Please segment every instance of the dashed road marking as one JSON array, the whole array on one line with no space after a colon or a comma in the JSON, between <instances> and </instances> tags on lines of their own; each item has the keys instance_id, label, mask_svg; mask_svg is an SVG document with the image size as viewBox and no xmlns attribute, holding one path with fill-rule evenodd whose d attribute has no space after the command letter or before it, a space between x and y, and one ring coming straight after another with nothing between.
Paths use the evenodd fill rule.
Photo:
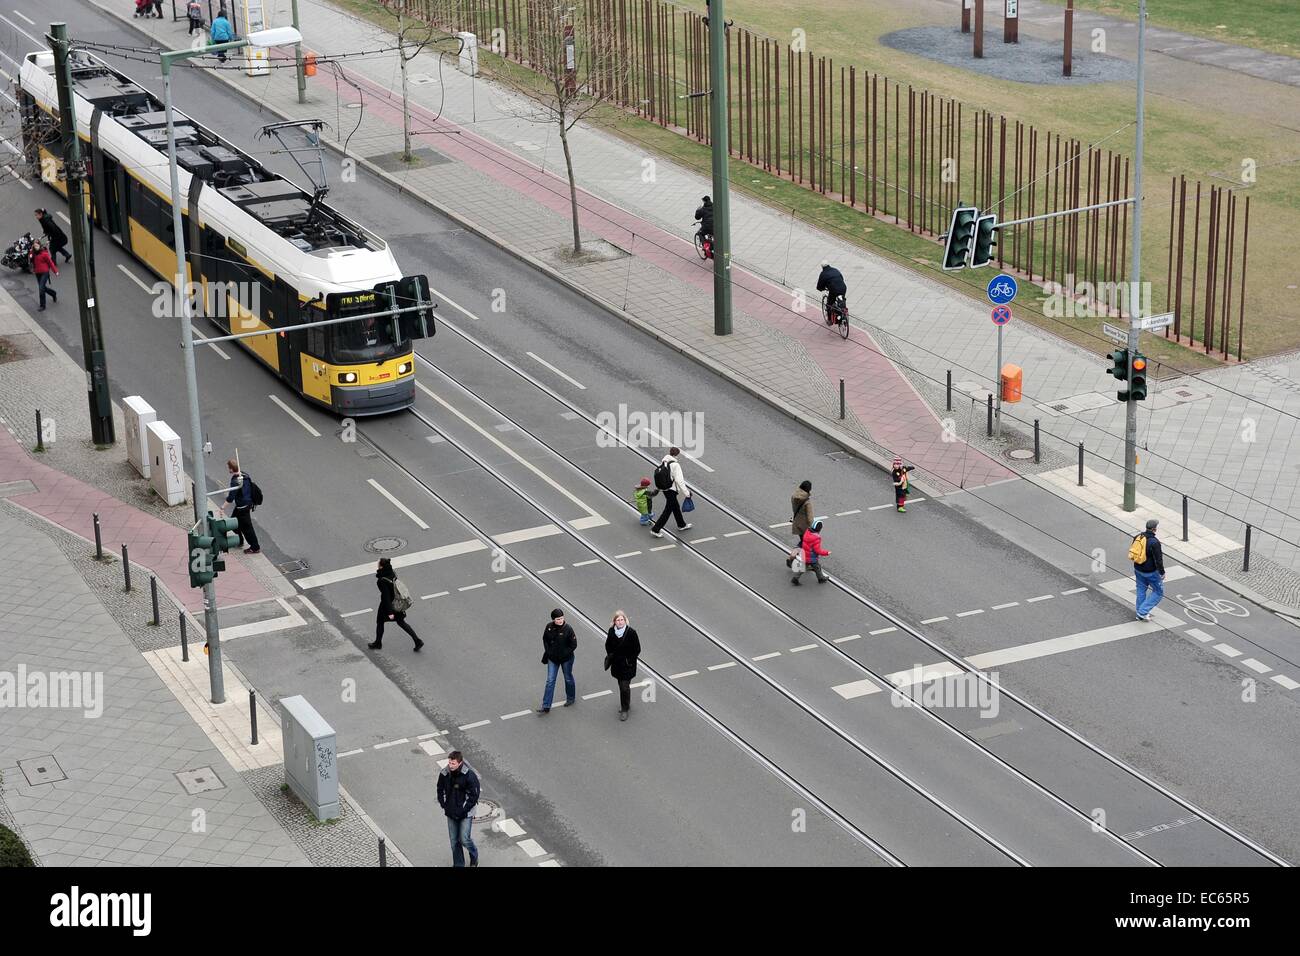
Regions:
<instances>
[{"instance_id":1,"label":"dashed road marking","mask_svg":"<svg viewBox=\"0 0 1300 956\"><path fill-rule=\"evenodd\" d=\"M747 529L738 531L724 534L723 537L728 538L736 537L745 535L750 534L750 530Z\"/></svg>"},{"instance_id":2,"label":"dashed road marking","mask_svg":"<svg viewBox=\"0 0 1300 956\"><path fill-rule=\"evenodd\" d=\"M497 831L505 834L508 838L515 839L525 835L523 828L519 826L517 822L510 818L506 818L492 825Z\"/></svg>"},{"instance_id":3,"label":"dashed road marking","mask_svg":"<svg viewBox=\"0 0 1300 956\"><path fill-rule=\"evenodd\" d=\"M272 394L268 396L274 404L275 404L295 421L299 424L313 437L320 437L320 433L300 415L277 396Z\"/></svg>"},{"instance_id":4,"label":"dashed road marking","mask_svg":"<svg viewBox=\"0 0 1300 956\"><path fill-rule=\"evenodd\" d=\"M442 591L421 596L422 601L449 595L450 591Z\"/></svg>"},{"instance_id":5,"label":"dashed road marking","mask_svg":"<svg viewBox=\"0 0 1300 956\"><path fill-rule=\"evenodd\" d=\"M564 570L566 566L560 565L562 566L557 566L540 570L537 574L545 574Z\"/></svg>"},{"instance_id":6,"label":"dashed road marking","mask_svg":"<svg viewBox=\"0 0 1300 956\"><path fill-rule=\"evenodd\" d=\"M790 653L798 653L809 650L818 648L821 645L815 644L809 644L793 647L789 649Z\"/></svg>"},{"instance_id":7,"label":"dashed road marking","mask_svg":"<svg viewBox=\"0 0 1300 956\"><path fill-rule=\"evenodd\" d=\"M844 643L862 638L863 635L859 634L852 634L838 638L833 639L833 643L839 644Z\"/></svg>"},{"instance_id":8,"label":"dashed road marking","mask_svg":"<svg viewBox=\"0 0 1300 956\"><path fill-rule=\"evenodd\" d=\"M1215 639L1209 633L1197 628L1190 628L1184 632L1188 635L1193 637L1200 642L1207 643Z\"/></svg>"},{"instance_id":9,"label":"dashed road marking","mask_svg":"<svg viewBox=\"0 0 1300 956\"><path fill-rule=\"evenodd\" d=\"M861 513L861 509L854 509L850 510L836 513L835 516L840 517L855 515Z\"/></svg>"},{"instance_id":10,"label":"dashed road marking","mask_svg":"<svg viewBox=\"0 0 1300 956\"><path fill-rule=\"evenodd\" d=\"M419 743L419 747L430 757L437 757L447 752L440 742L432 740L424 740Z\"/></svg>"},{"instance_id":11,"label":"dashed road marking","mask_svg":"<svg viewBox=\"0 0 1300 956\"><path fill-rule=\"evenodd\" d=\"M1257 673L1268 673L1273 668L1253 658L1245 658L1240 663L1244 666L1249 668Z\"/></svg>"},{"instance_id":12,"label":"dashed road marking","mask_svg":"<svg viewBox=\"0 0 1300 956\"><path fill-rule=\"evenodd\" d=\"M494 583L500 584L502 583L506 583L521 579L522 575L515 575L506 577L496 579Z\"/></svg>"},{"instance_id":13,"label":"dashed road marking","mask_svg":"<svg viewBox=\"0 0 1300 956\"><path fill-rule=\"evenodd\" d=\"M692 539L690 543L693 544L697 544L704 543L712 541L717 540L716 536L701 537L703 538ZM650 549L653 550L658 550L656 549Z\"/></svg>"},{"instance_id":14,"label":"dashed road marking","mask_svg":"<svg viewBox=\"0 0 1300 956\"><path fill-rule=\"evenodd\" d=\"M1215 644L1213 649L1218 651L1228 657L1233 658L1240 656L1242 652L1231 646L1225 643Z\"/></svg>"},{"instance_id":15,"label":"dashed road marking","mask_svg":"<svg viewBox=\"0 0 1300 956\"><path fill-rule=\"evenodd\" d=\"M491 723L490 719L486 719L459 726L457 729L462 731L466 731L490 724Z\"/></svg>"},{"instance_id":16,"label":"dashed road marking","mask_svg":"<svg viewBox=\"0 0 1300 956\"><path fill-rule=\"evenodd\" d=\"M531 858L535 858L546 855L546 851L534 840L530 838L518 842L516 845L522 849Z\"/></svg>"},{"instance_id":17,"label":"dashed road marking","mask_svg":"<svg viewBox=\"0 0 1300 956\"><path fill-rule=\"evenodd\" d=\"M373 749L378 750L407 743L409 742L409 738L404 737L394 741L384 742L373 746Z\"/></svg>"},{"instance_id":18,"label":"dashed road marking","mask_svg":"<svg viewBox=\"0 0 1300 956\"><path fill-rule=\"evenodd\" d=\"M949 620L949 616L939 616L932 618L923 620L919 623L923 625L937 623Z\"/></svg>"},{"instance_id":19,"label":"dashed road marking","mask_svg":"<svg viewBox=\"0 0 1300 956\"><path fill-rule=\"evenodd\" d=\"M1028 598L1026 603L1034 603L1052 599L1056 596L1052 594L1047 594Z\"/></svg>"},{"instance_id":20,"label":"dashed road marking","mask_svg":"<svg viewBox=\"0 0 1300 956\"><path fill-rule=\"evenodd\" d=\"M776 529L790 526L792 524L791 520L778 523L774 524L771 524L767 527L770 529Z\"/></svg>"},{"instance_id":21,"label":"dashed road marking","mask_svg":"<svg viewBox=\"0 0 1300 956\"><path fill-rule=\"evenodd\" d=\"M488 585L485 581L470 585L456 588L459 592L463 592L483 588Z\"/></svg>"},{"instance_id":22,"label":"dashed road marking","mask_svg":"<svg viewBox=\"0 0 1300 956\"><path fill-rule=\"evenodd\" d=\"M1005 603L993 606L991 610L997 610L1006 609L1019 606L1020 602L1015 601Z\"/></svg>"},{"instance_id":23,"label":"dashed road marking","mask_svg":"<svg viewBox=\"0 0 1300 956\"><path fill-rule=\"evenodd\" d=\"M1089 590L1089 588L1085 586L1072 589L1061 592L1062 596L1067 596L1084 592Z\"/></svg>"},{"instance_id":24,"label":"dashed road marking","mask_svg":"<svg viewBox=\"0 0 1300 956\"><path fill-rule=\"evenodd\" d=\"M1270 679L1289 690L1294 690L1300 687L1300 683L1284 675L1275 675Z\"/></svg>"},{"instance_id":25,"label":"dashed road marking","mask_svg":"<svg viewBox=\"0 0 1300 956\"><path fill-rule=\"evenodd\" d=\"M713 671L734 667L737 666L736 662L732 661L710 666L706 670Z\"/></svg>"},{"instance_id":26,"label":"dashed road marking","mask_svg":"<svg viewBox=\"0 0 1300 956\"><path fill-rule=\"evenodd\" d=\"M750 659L755 662L757 662L774 658L781 656L781 651L777 651L756 656Z\"/></svg>"},{"instance_id":27,"label":"dashed road marking","mask_svg":"<svg viewBox=\"0 0 1300 956\"><path fill-rule=\"evenodd\" d=\"M527 715L534 712L531 710L522 710L506 715L502 715L499 719L503 721Z\"/></svg>"},{"instance_id":28,"label":"dashed road marking","mask_svg":"<svg viewBox=\"0 0 1300 956\"><path fill-rule=\"evenodd\" d=\"M374 612L374 608L366 608L359 610L344 613L340 616L345 619L352 617Z\"/></svg>"},{"instance_id":29,"label":"dashed road marking","mask_svg":"<svg viewBox=\"0 0 1300 956\"><path fill-rule=\"evenodd\" d=\"M897 506L893 504L882 504L880 505L872 506L866 509L868 511L874 511Z\"/></svg>"},{"instance_id":30,"label":"dashed road marking","mask_svg":"<svg viewBox=\"0 0 1300 956\"><path fill-rule=\"evenodd\" d=\"M637 549L637 551L633 551L615 555L615 559L619 560L639 555L643 552Z\"/></svg>"},{"instance_id":31,"label":"dashed road marking","mask_svg":"<svg viewBox=\"0 0 1300 956\"><path fill-rule=\"evenodd\" d=\"M652 552L656 552L674 548L678 545L674 543L670 544L654 547L648 550Z\"/></svg>"},{"instance_id":32,"label":"dashed road marking","mask_svg":"<svg viewBox=\"0 0 1300 956\"><path fill-rule=\"evenodd\" d=\"M610 688L581 696L583 700L588 700L610 695L614 692Z\"/></svg>"},{"instance_id":33,"label":"dashed road marking","mask_svg":"<svg viewBox=\"0 0 1300 956\"><path fill-rule=\"evenodd\" d=\"M882 628L870 631L869 633L871 636L875 636L896 631L899 629L893 626Z\"/></svg>"},{"instance_id":34,"label":"dashed road marking","mask_svg":"<svg viewBox=\"0 0 1300 956\"><path fill-rule=\"evenodd\" d=\"M975 609L957 613L959 614L955 615L959 618L967 617L985 613L984 609Z\"/></svg>"},{"instance_id":35,"label":"dashed road marking","mask_svg":"<svg viewBox=\"0 0 1300 956\"><path fill-rule=\"evenodd\" d=\"M690 670L675 674L669 675L669 680L674 680L692 676L697 676L700 672L697 670Z\"/></svg>"},{"instance_id":36,"label":"dashed road marking","mask_svg":"<svg viewBox=\"0 0 1300 956\"><path fill-rule=\"evenodd\" d=\"M600 559L591 559L573 563L572 567L576 568L600 563Z\"/></svg>"},{"instance_id":37,"label":"dashed road marking","mask_svg":"<svg viewBox=\"0 0 1300 956\"><path fill-rule=\"evenodd\" d=\"M359 748L337 754L337 757L341 759L341 758L354 755L359 754L364 752L364 748Z\"/></svg>"}]
</instances>

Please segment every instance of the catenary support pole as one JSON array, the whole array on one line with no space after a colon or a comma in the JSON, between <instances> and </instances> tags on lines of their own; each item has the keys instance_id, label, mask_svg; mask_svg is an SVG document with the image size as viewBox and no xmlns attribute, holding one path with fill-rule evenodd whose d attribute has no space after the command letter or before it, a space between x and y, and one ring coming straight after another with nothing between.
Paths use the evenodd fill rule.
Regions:
<instances>
[{"instance_id":1,"label":"catenary support pole","mask_svg":"<svg viewBox=\"0 0 1300 956\"><path fill-rule=\"evenodd\" d=\"M730 278L731 254L729 202L728 79L726 68L726 28L724 0L708 0L708 11L711 133L714 222L714 335L730 335L732 331L732 294Z\"/></svg>"},{"instance_id":2,"label":"catenary support pole","mask_svg":"<svg viewBox=\"0 0 1300 956\"><path fill-rule=\"evenodd\" d=\"M1140 335L1141 243L1145 83L1144 78L1146 11L1146 0L1140 0L1138 18L1138 39L1136 125L1134 168L1134 180L1130 280L1128 347L1128 380L1132 382L1134 357L1138 354ZM1136 511L1136 473L1137 403L1130 397L1126 404L1125 449L1125 468L1123 498L1123 509L1129 512Z\"/></svg>"}]
</instances>

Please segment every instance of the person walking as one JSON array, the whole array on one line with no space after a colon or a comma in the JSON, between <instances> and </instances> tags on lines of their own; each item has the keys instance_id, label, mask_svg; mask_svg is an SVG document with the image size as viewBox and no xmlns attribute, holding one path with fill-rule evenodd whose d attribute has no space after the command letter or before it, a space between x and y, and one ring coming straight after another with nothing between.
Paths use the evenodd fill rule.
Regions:
<instances>
[{"instance_id":1,"label":"person walking","mask_svg":"<svg viewBox=\"0 0 1300 956\"><path fill-rule=\"evenodd\" d=\"M413 650L417 652L423 647L424 643L406 621L406 611L411 607L411 597L404 584L398 580L389 558L380 558L376 574L376 580L380 595L379 607L377 612L375 641L367 645L371 649L382 649L382 639L386 623L391 621L407 633L414 642Z\"/></svg>"},{"instance_id":2,"label":"person walking","mask_svg":"<svg viewBox=\"0 0 1300 956\"><path fill-rule=\"evenodd\" d=\"M641 648L637 632L629 625L626 613L620 609L615 612L605 642L606 659L604 664L618 684L620 697L619 719L624 722L628 719L631 695L630 682L636 675L636 667Z\"/></svg>"},{"instance_id":3,"label":"person walking","mask_svg":"<svg viewBox=\"0 0 1300 956\"><path fill-rule=\"evenodd\" d=\"M563 672L566 696L565 707L571 706L576 703L576 686L572 672L577 644L576 634L571 626L566 623L563 609L556 608L551 613L551 620L545 627L542 638L544 649L542 663L547 665L547 675L542 704L537 713L544 716L549 713L552 705L555 686L559 671Z\"/></svg>"},{"instance_id":4,"label":"person walking","mask_svg":"<svg viewBox=\"0 0 1300 956\"><path fill-rule=\"evenodd\" d=\"M189 22L189 27L188 34L191 35L197 30L202 31L204 27L202 3L198 0L188 0L187 5L187 15Z\"/></svg>"},{"instance_id":5,"label":"person walking","mask_svg":"<svg viewBox=\"0 0 1300 956\"><path fill-rule=\"evenodd\" d=\"M800 483L791 499L791 506L792 512L791 529L795 539L795 549L786 559L787 567L791 567L796 551L802 547L803 536L813 522L813 512L811 498L812 483L808 479Z\"/></svg>"},{"instance_id":6,"label":"person walking","mask_svg":"<svg viewBox=\"0 0 1300 956\"><path fill-rule=\"evenodd\" d=\"M910 489L910 483L909 472L915 469L913 465L904 466L901 457L895 457L892 463L891 474L895 490L897 511L901 514L905 512L906 499Z\"/></svg>"},{"instance_id":7,"label":"person walking","mask_svg":"<svg viewBox=\"0 0 1300 956\"><path fill-rule=\"evenodd\" d=\"M654 482L657 489L663 492L664 498L663 509L651 529L651 533L657 538L663 538L663 528L670 516L674 517L679 531L690 530L694 525L686 522L683 516L680 501L690 498L691 493L686 483L678 457L681 453L679 448L673 445L654 472Z\"/></svg>"},{"instance_id":8,"label":"person walking","mask_svg":"<svg viewBox=\"0 0 1300 956\"><path fill-rule=\"evenodd\" d=\"M238 532L246 554L260 554L260 546L256 532L251 519L251 514L255 507L260 494L250 476L241 472L236 459L230 459L227 464L230 475L229 491L226 501L234 505L233 515L239 523Z\"/></svg>"},{"instance_id":9,"label":"person walking","mask_svg":"<svg viewBox=\"0 0 1300 956\"><path fill-rule=\"evenodd\" d=\"M32 245L31 258L31 268L37 279L39 299L39 306L38 311L45 311L47 293L57 305L58 296L57 292L50 284L51 275L58 275L58 270L48 250L45 249L39 240L35 240Z\"/></svg>"},{"instance_id":10,"label":"person walking","mask_svg":"<svg viewBox=\"0 0 1300 956\"><path fill-rule=\"evenodd\" d=\"M651 525L654 519L653 510L653 499L658 494L658 490L654 488L650 478L642 477L633 493L633 502L638 510L639 523L643 526Z\"/></svg>"},{"instance_id":11,"label":"person walking","mask_svg":"<svg viewBox=\"0 0 1300 956\"><path fill-rule=\"evenodd\" d=\"M472 838L472 812L479 799L481 789L478 775L464 760L462 753L458 750L449 752L446 767L440 771L437 783L437 800L447 819L448 831L454 867L465 867L464 851L468 850L470 867L478 867L479 852Z\"/></svg>"},{"instance_id":12,"label":"person walking","mask_svg":"<svg viewBox=\"0 0 1300 956\"><path fill-rule=\"evenodd\" d=\"M154 18L163 19L164 17L162 6L162 0L150 0L154 11Z\"/></svg>"},{"instance_id":13,"label":"person walking","mask_svg":"<svg viewBox=\"0 0 1300 956\"><path fill-rule=\"evenodd\" d=\"M42 227L43 232L46 237L46 244L52 259L56 259L58 255L62 253L65 263L71 260L71 255L66 249L68 238L56 221L55 216L46 209L35 209L35 215Z\"/></svg>"},{"instance_id":14,"label":"person walking","mask_svg":"<svg viewBox=\"0 0 1300 956\"><path fill-rule=\"evenodd\" d=\"M234 31L223 6L213 20L210 29L210 40L213 45L222 43L231 42L235 39ZM217 54L219 62L225 63L227 59L226 52L222 51Z\"/></svg>"},{"instance_id":15,"label":"person walking","mask_svg":"<svg viewBox=\"0 0 1300 956\"><path fill-rule=\"evenodd\" d=\"M804 533L801 546L803 551L804 569L814 571L819 584L828 582L829 578L823 571L820 561L821 557L830 556L831 552L822 548L822 539L821 535L824 519L818 517ZM798 571L792 577L792 585L799 586L803 571Z\"/></svg>"},{"instance_id":16,"label":"person walking","mask_svg":"<svg viewBox=\"0 0 1300 956\"><path fill-rule=\"evenodd\" d=\"M1136 615L1138 620L1153 621L1152 612L1164 596L1163 580L1165 576L1162 547L1156 533L1158 522L1155 518L1146 521L1146 530L1134 538L1129 551L1129 556L1134 565L1136 584Z\"/></svg>"}]
</instances>

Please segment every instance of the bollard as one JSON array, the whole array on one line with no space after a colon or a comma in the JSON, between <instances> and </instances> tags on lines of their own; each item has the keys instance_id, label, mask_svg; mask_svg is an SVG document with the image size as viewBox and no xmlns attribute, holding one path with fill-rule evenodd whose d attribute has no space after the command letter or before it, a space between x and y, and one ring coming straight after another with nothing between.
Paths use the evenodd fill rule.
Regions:
<instances>
[{"instance_id":1,"label":"bollard","mask_svg":"<svg viewBox=\"0 0 1300 956\"><path fill-rule=\"evenodd\" d=\"M952 411L952 373L950 369L946 372L946 411Z\"/></svg>"},{"instance_id":2,"label":"bollard","mask_svg":"<svg viewBox=\"0 0 1300 956\"><path fill-rule=\"evenodd\" d=\"M987 399L987 436L992 438L993 432L993 418L994 414L993 407L993 395L990 393Z\"/></svg>"},{"instance_id":3,"label":"bollard","mask_svg":"<svg viewBox=\"0 0 1300 956\"><path fill-rule=\"evenodd\" d=\"M45 449L43 442L43 431L42 414L39 408L35 413L36 419L37 441L35 451L44 453Z\"/></svg>"},{"instance_id":4,"label":"bollard","mask_svg":"<svg viewBox=\"0 0 1300 956\"><path fill-rule=\"evenodd\" d=\"M127 544L123 543L121 547L124 572L124 582L125 580L124 592L131 592L130 567Z\"/></svg>"},{"instance_id":5,"label":"bollard","mask_svg":"<svg viewBox=\"0 0 1300 956\"><path fill-rule=\"evenodd\" d=\"M1182 540L1185 542L1189 541L1188 501L1188 495L1182 495Z\"/></svg>"},{"instance_id":6,"label":"bollard","mask_svg":"<svg viewBox=\"0 0 1300 956\"><path fill-rule=\"evenodd\" d=\"M1078 448L1078 486L1084 486L1084 443L1080 441Z\"/></svg>"},{"instance_id":7,"label":"bollard","mask_svg":"<svg viewBox=\"0 0 1300 956\"><path fill-rule=\"evenodd\" d=\"M839 384L839 392L840 408L839 417L841 420L845 419L845 380L840 377Z\"/></svg>"},{"instance_id":8,"label":"bollard","mask_svg":"<svg viewBox=\"0 0 1300 956\"><path fill-rule=\"evenodd\" d=\"M380 867L387 867L386 852L386 843L385 838L381 836L378 843L379 853L379 863Z\"/></svg>"},{"instance_id":9,"label":"bollard","mask_svg":"<svg viewBox=\"0 0 1300 956\"><path fill-rule=\"evenodd\" d=\"M196 493L195 483L191 481L191 494L193 515L196 523L200 520L199 506L199 500Z\"/></svg>"},{"instance_id":10,"label":"bollard","mask_svg":"<svg viewBox=\"0 0 1300 956\"><path fill-rule=\"evenodd\" d=\"M1040 420L1034 419L1034 462L1039 464L1041 459L1040 448Z\"/></svg>"},{"instance_id":11,"label":"bollard","mask_svg":"<svg viewBox=\"0 0 1300 956\"><path fill-rule=\"evenodd\" d=\"M100 521L98 513L94 513L93 516L96 550L96 560L101 561L103 560L101 529Z\"/></svg>"},{"instance_id":12,"label":"bollard","mask_svg":"<svg viewBox=\"0 0 1300 956\"><path fill-rule=\"evenodd\" d=\"M1247 523L1246 529L1243 568L1243 572L1249 572L1252 531L1252 526Z\"/></svg>"},{"instance_id":13,"label":"bollard","mask_svg":"<svg viewBox=\"0 0 1300 956\"><path fill-rule=\"evenodd\" d=\"M182 609L179 613L179 624L182 652L182 662L189 662L187 634L187 620L185 611Z\"/></svg>"},{"instance_id":14,"label":"bollard","mask_svg":"<svg viewBox=\"0 0 1300 956\"><path fill-rule=\"evenodd\" d=\"M250 709L251 739L251 745L258 745L257 715L256 696L255 690L250 689L249 693Z\"/></svg>"},{"instance_id":15,"label":"bollard","mask_svg":"<svg viewBox=\"0 0 1300 956\"><path fill-rule=\"evenodd\" d=\"M150 584L153 612L152 626L156 627L160 625L160 617L157 584L155 575L150 574Z\"/></svg>"}]
</instances>

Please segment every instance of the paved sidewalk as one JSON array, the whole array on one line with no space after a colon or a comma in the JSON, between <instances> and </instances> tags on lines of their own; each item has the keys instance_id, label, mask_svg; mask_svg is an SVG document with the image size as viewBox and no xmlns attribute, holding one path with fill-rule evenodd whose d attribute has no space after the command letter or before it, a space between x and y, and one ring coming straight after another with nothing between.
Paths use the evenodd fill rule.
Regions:
<instances>
[{"instance_id":1,"label":"paved sidewalk","mask_svg":"<svg viewBox=\"0 0 1300 956\"><path fill-rule=\"evenodd\" d=\"M651 329L724 368L737 380L767 388L820 424L853 432L885 456L901 453L939 492L1062 468L1081 440L1088 450L1087 467L1114 479L1121 475L1123 414L1098 356L1020 322L1006 330L1005 357L1026 367L1025 402L1006 411L1011 434L1000 446L984 439L981 405L994 374L995 341L986 306L791 219L789 215L743 196L732 197L735 232L744 239L734 268L736 334L723 340L712 335L710 274L690 248L691 213L711 184L695 172L658 159L651 182L642 179L647 156L621 140L580 125L572 133L584 234L606 240L625 253L612 261L573 265L555 254L566 243L568 198L559 143L547 127L519 118L519 104L484 80L472 80L456 70L455 61L426 54L409 64L416 129L437 130L417 144L434 152L434 164L395 173L396 180L558 270L593 295L626 310ZM1160 384L1141 413L1141 490L1166 507L1181 511L1181 493L1192 495L1191 520L1240 543L1246 519L1256 526L1250 587L1294 586L1289 567L1300 567L1300 550L1279 538L1300 542L1300 447L1290 441L1300 417L1300 380L1274 360ZM400 100L395 57L376 56L349 62L347 74L366 91L362 110L356 92L322 73L308 82L308 104L298 105L291 69L252 79L228 70L221 76L281 114L337 121L355 156L378 159L400 148ZM803 315L791 308L800 281L811 286L822 258L832 259L847 275L852 311L872 322L844 344L822 326L814 305ZM300 9L308 47L325 53L371 48L391 42L384 32L316 0L301 0ZM1041 419L1047 453L1042 465L1010 460L1004 453L1027 447L1033 418ZM182 25L134 23L170 45L184 36ZM959 386L953 414L945 411L942 382L948 369ZM838 422L838 378L846 378L850 420Z\"/></svg>"}]
</instances>

